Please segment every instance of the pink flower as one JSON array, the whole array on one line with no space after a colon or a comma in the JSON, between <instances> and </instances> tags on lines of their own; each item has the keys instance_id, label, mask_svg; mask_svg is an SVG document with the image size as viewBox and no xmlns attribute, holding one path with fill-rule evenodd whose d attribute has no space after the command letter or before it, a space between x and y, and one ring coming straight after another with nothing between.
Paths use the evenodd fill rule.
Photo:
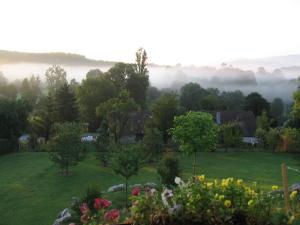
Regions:
<instances>
[{"instance_id":1,"label":"pink flower","mask_svg":"<svg viewBox=\"0 0 300 225\"><path fill-rule=\"evenodd\" d=\"M80 206L80 210L83 215L88 213L89 209L87 203L83 203L81 207Z\"/></svg>"},{"instance_id":2,"label":"pink flower","mask_svg":"<svg viewBox=\"0 0 300 225\"><path fill-rule=\"evenodd\" d=\"M136 187L132 189L132 195L134 196L138 196L139 195L141 190L140 189L139 187Z\"/></svg>"},{"instance_id":3,"label":"pink flower","mask_svg":"<svg viewBox=\"0 0 300 225\"><path fill-rule=\"evenodd\" d=\"M75 223L71 223L68 225L77 225Z\"/></svg>"},{"instance_id":4,"label":"pink flower","mask_svg":"<svg viewBox=\"0 0 300 225\"><path fill-rule=\"evenodd\" d=\"M97 210L104 208L104 209L109 207L111 204L111 202L105 199L97 198L96 197L94 204L94 208Z\"/></svg>"},{"instance_id":5,"label":"pink flower","mask_svg":"<svg viewBox=\"0 0 300 225\"><path fill-rule=\"evenodd\" d=\"M83 214L80 219L83 224L87 224L89 222L89 218L88 214Z\"/></svg>"},{"instance_id":6,"label":"pink flower","mask_svg":"<svg viewBox=\"0 0 300 225\"><path fill-rule=\"evenodd\" d=\"M119 221L120 215L120 211L116 209L112 209L114 210L107 211L104 216L104 217L106 221L115 223Z\"/></svg>"}]
</instances>

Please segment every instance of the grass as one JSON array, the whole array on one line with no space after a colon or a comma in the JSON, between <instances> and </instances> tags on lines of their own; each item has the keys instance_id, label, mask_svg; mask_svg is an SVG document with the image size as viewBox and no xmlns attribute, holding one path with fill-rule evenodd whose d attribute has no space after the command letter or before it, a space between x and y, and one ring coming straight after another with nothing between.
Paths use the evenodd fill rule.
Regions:
<instances>
[{"instance_id":1,"label":"grass","mask_svg":"<svg viewBox=\"0 0 300 225\"><path fill-rule=\"evenodd\" d=\"M84 161L72 169L72 175L68 177L61 176L57 167L50 162L46 153L17 153L0 157L0 208L1 218L0 225L48 225L52 223L59 212L63 209L69 206L69 202L73 196L81 196L85 191L88 185L93 183L100 185L103 191L112 185L123 183L122 178L115 175L110 168L104 168L99 165L99 161L95 159L94 154L90 153ZM217 178L232 177L241 178L248 182L256 181L265 188L270 188L273 184L281 185L280 163L285 162L289 166L299 169L299 163L292 154L278 154L255 152L236 152L234 153L203 153L199 154L197 171L201 174L205 174L209 178ZM130 180L130 184L152 182L158 182L155 167L145 167L140 171L139 175L134 177ZM192 159L187 156L181 156L180 159L184 177L190 176L192 171ZM293 171L288 171L289 183L300 182L300 174ZM118 206L120 202L116 202L120 197L120 193L109 196Z\"/></svg>"}]
</instances>

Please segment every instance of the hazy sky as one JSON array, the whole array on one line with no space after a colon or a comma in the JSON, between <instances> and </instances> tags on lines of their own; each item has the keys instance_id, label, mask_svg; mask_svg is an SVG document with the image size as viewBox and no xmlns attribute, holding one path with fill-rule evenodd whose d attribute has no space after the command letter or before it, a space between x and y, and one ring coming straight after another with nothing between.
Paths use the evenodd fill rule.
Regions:
<instances>
[{"instance_id":1,"label":"hazy sky","mask_svg":"<svg viewBox=\"0 0 300 225\"><path fill-rule=\"evenodd\" d=\"M124 61L134 61L134 51L141 46L148 50L149 61L161 64L172 64L179 63L200 65L216 61L223 61L244 57L249 58L300 53L300 0L184 0L180 1L174 0L56 0L0 0L0 49L36 52L61 51L83 54L91 58Z\"/></svg>"}]
</instances>

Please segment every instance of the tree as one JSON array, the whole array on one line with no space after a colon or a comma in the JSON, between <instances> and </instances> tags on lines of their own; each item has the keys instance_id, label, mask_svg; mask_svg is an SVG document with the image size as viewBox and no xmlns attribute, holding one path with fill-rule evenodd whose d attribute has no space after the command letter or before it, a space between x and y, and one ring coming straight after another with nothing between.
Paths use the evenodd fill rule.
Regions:
<instances>
[{"instance_id":1,"label":"tree","mask_svg":"<svg viewBox=\"0 0 300 225\"><path fill-rule=\"evenodd\" d=\"M22 132L24 132L27 126L27 118L31 109L31 108L27 101L21 100L17 100L0 99L0 128L1 126L0 133L0 138L7 139L13 141L14 141L19 137Z\"/></svg>"},{"instance_id":2,"label":"tree","mask_svg":"<svg viewBox=\"0 0 300 225\"><path fill-rule=\"evenodd\" d=\"M273 120L269 118L266 111L264 110L263 110L260 116L258 116L256 120L257 128L260 128L265 130L268 131L271 126L271 125L273 122Z\"/></svg>"},{"instance_id":3,"label":"tree","mask_svg":"<svg viewBox=\"0 0 300 225\"><path fill-rule=\"evenodd\" d=\"M160 163L158 167L157 172L159 175L161 179L161 183L169 186L170 185L174 185L174 183L175 177L179 177L180 173L179 161L178 158L171 156L165 156Z\"/></svg>"},{"instance_id":4,"label":"tree","mask_svg":"<svg viewBox=\"0 0 300 225\"><path fill-rule=\"evenodd\" d=\"M50 155L50 158L54 163L59 165L64 175L69 175L69 168L72 166L76 166L79 162L83 160L86 151L84 145L81 141L81 125L74 123L64 123L60 124L56 124L54 137L52 138L48 144L49 151Z\"/></svg>"},{"instance_id":5,"label":"tree","mask_svg":"<svg viewBox=\"0 0 300 225\"><path fill-rule=\"evenodd\" d=\"M115 173L122 176L125 180L125 197L126 201L125 205L127 209L128 207L128 199L127 195L128 189L128 181L131 176L139 174L138 173L138 172L142 165L141 156L138 146L132 145L117 145L116 144L115 149L119 149L114 153L114 156L112 162L112 166Z\"/></svg>"},{"instance_id":6,"label":"tree","mask_svg":"<svg viewBox=\"0 0 300 225\"><path fill-rule=\"evenodd\" d=\"M24 98L33 106L36 104L38 99L41 94L41 90L40 85L41 87L41 82L39 76L35 76L33 74L30 78L30 79L25 78L22 83L21 90L21 94L22 98Z\"/></svg>"},{"instance_id":7,"label":"tree","mask_svg":"<svg viewBox=\"0 0 300 225\"><path fill-rule=\"evenodd\" d=\"M154 123L157 127L162 133L165 144L169 140L169 135L168 131L173 125L174 118L177 114L178 116L179 108L179 103L177 99L176 95L168 93L161 95L152 105L151 109Z\"/></svg>"},{"instance_id":8,"label":"tree","mask_svg":"<svg viewBox=\"0 0 300 225\"><path fill-rule=\"evenodd\" d=\"M104 75L104 73L99 69L91 69L93 70L89 70L86 75L86 79L95 78L97 78Z\"/></svg>"},{"instance_id":9,"label":"tree","mask_svg":"<svg viewBox=\"0 0 300 225\"><path fill-rule=\"evenodd\" d=\"M196 174L196 157L198 151L206 151L214 149L217 141L217 128L213 120L212 115L207 113L201 112L188 112L187 114L174 117L174 127L170 129L170 134L171 132L173 138L180 146L180 150L184 152L189 154L193 154L193 171L194 177Z\"/></svg>"},{"instance_id":10,"label":"tree","mask_svg":"<svg viewBox=\"0 0 300 225\"><path fill-rule=\"evenodd\" d=\"M245 100L245 104L244 109L247 110L252 111L256 117L260 115L264 109L269 115L270 109L270 105L267 101L267 100L262 97L261 95L256 92L253 92L248 95Z\"/></svg>"},{"instance_id":11,"label":"tree","mask_svg":"<svg viewBox=\"0 0 300 225\"><path fill-rule=\"evenodd\" d=\"M55 96L55 108L57 120L59 122L72 122L77 121L77 120L79 116L78 109L75 96L73 92L71 90L69 85L68 84L64 84L57 92Z\"/></svg>"},{"instance_id":12,"label":"tree","mask_svg":"<svg viewBox=\"0 0 300 225\"><path fill-rule=\"evenodd\" d=\"M117 97L117 90L113 82L108 79L104 77L98 77L100 78L88 79L83 80L81 85L78 89L77 93L77 97L79 106L80 114L82 121L88 122L91 130L95 130L99 128L102 119L96 116L96 108L102 103L112 98Z\"/></svg>"},{"instance_id":13,"label":"tree","mask_svg":"<svg viewBox=\"0 0 300 225\"><path fill-rule=\"evenodd\" d=\"M283 114L284 110L284 106L283 102L281 98L275 98L271 104L271 112L270 112L273 118L275 118L276 121L278 125L281 125L283 122L284 118Z\"/></svg>"},{"instance_id":14,"label":"tree","mask_svg":"<svg viewBox=\"0 0 300 225\"><path fill-rule=\"evenodd\" d=\"M142 143L143 148L146 160L148 163L152 163L157 161L161 158L163 151L164 145L163 138L161 133L157 128L153 127L146 127L145 132L145 134Z\"/></svg>"},{"instance_id":15,"label":"tree","mask_svg":"<svg viewBox=\"0 0 300 225\"><path fill-rule=\"evenodd\" d=\"M100 104L96 109L96 112L97 116L101 118L101 117L107 121L109 131L111 136L113 136L115 142L119 142L118 141L121 137L129 121L131 113L137 108L135 103L133 99L129 97L129 96L128 92L124 90L120 94L118 98L113 98L105 102Z\"/></svg>"},{"instance_id":16,"label":"tree","mask_svg":"<svg viewBox=\"0 0 300 225\"><path fill-rule=\"evenodd\" d=\"M280 141L280 134L279 130L274 128L270 128L268 132L265 137L265 140L267 144L268 149L272 151L272 152L276 152L274 151L279 147Z\"/></svg>"},{"instance_id":17,"label":"tree","mask_svg":"<svg viewBox=\"0 0 300 225\"><path fill-rule=\"evenodd\" d=\"M245 103L245 97L243 93L241 91L237 90L235 91L222 92L221 96L220 96L225 105L227 110L242 110Z\"/></svg>"},{"instance_id":18,"label":"tree","mask_svg":"<svg viewBox=\"0 0 300 225\"><path fill-rule=\"evenodd\" d=\"M151 103L160 97L161 94L160 89L159 91L156 87L150 86L148 89L147 93L148 103Z\"/></svg>"},{"instance_id":19,"label":"tree","mask_svg":"<svg viewBox=\"0 0 300 225\"><path fill-rule=\"evenodd\" d=\"M66 79L67 75L66 71L61 67L57 65L53 65L46 70L45 74L46 80L48 87L49 92L52 94L53 94L63 86L67 81Z\"/></svg>"},{"instance_id":20,"label":"tree","mask_svg":"<svg viewBox=\"0 0 300 225\"><path fill-rule=\"evenodd\" d=\"M225 123L227 124L222 124L220 128L221 139L222 143L226 150L231 147L238 147L242 142L242 132L240 128L239 124L235 123Z\"/></svg>"},{"instance_id":21,"label":"tree","mask_svg":"<svg viewBox=\"0 0 300 225\"><path fill-rule=\"evenodd\" d=\"M195 83L188 83L181 88L181 92L180 101L181 105L188 111L197 111L201 109L201 102L202 98L206 95L206 90L202 88L199 84Z\"/></svg>"}]
</instances>

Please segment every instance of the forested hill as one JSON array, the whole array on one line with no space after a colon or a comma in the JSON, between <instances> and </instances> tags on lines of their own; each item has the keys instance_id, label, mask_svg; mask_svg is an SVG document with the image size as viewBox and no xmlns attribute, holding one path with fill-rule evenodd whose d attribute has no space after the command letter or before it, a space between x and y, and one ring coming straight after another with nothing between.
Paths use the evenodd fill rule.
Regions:
<instances>
[{"instance_id":1,"label":"forested hill","mask_svg":"<svg viewBox=\"0 0 300 225\"><path fill-rule=\"evenodd\" d=\"M111 61L97 60L89 59L82 55L76 54L58 52L48 53L32 53L18 52L12 51L0 50L0 64L4 64L25 63L34 63L55 64L59 64L77 66L75 65L80 66L82 65L87 66L111 66L116 63Z\"/></svg>"}]
</instances>

